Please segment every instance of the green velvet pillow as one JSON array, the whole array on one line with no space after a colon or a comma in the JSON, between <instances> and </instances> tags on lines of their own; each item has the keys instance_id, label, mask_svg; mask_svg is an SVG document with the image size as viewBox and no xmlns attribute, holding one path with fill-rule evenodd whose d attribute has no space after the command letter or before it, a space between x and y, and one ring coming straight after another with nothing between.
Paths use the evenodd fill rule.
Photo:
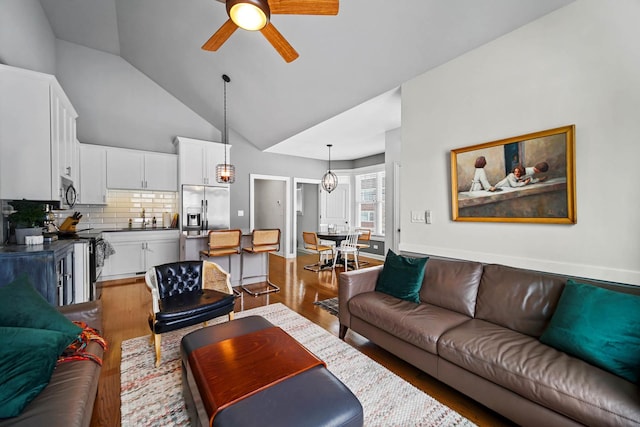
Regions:
<instances>
[{"instance_id":1,"label":"green velvet pillow","mask_svg":"<svg viewBox=\"0 0 640 427\"><path fill-rule=\"evenodd\" d=\"M405 300L419 303L419 293L425 273L425 266L429 257L419 258L408 257L396 254L390 250L387 253L383 268L377 280L375 290Z\"/></svg>"},{"instance_id":2,"label":"green velvet pillow","mask_svg":"<svg viewBox=\"0 0 640 427\"><path fill-rule=\"evenodd\" d=\"M38 291L33 288L26 273L23 273L8 285L0 287L0 326L9 326L52 330L67 333L74 333L76 336L82 332L82 329L69 320L50 304L42 296Z\"/></svg>"},{"instance_id":3,"label":"green velvet pillow","mask_svg":"<svg viewBox=\"0 0 640 427\"><path fill-rule=\"evenodd\" d=\"M70 334L51 330L0 326L0 418L16 417L48 384L56 364L58 357L64 350L76 338L77 334Z\"/></svg>"},{"instance_id":4,"label":"green velvet pillow","mask_svg":"<svg viewBox=\"0 0 640 427\"><path fill-rule=\"evenodd\" d=\"M578 283L572 280L568 280L549 325L540 338L541 342L584 360L594 365L635 383L638 382L640 370L640 296L617 292L595 286Z\"/></svg>"}]
</instances>

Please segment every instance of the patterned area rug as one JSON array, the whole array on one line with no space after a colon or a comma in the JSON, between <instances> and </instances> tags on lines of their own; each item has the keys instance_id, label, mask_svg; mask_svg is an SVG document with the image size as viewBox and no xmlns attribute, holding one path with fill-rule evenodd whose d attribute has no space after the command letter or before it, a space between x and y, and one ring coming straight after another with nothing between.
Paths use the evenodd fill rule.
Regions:
<instances>
[{"instance_id":1,"label":"patterned area rug","mask_svg":"<svg viewBox=\"0 0 640 427\"><path fill-rule=\"evenodd\" d=\"M327 311L333 315L338 316L338 299L339 298L336 297L332 298L319 301L314 302L314 305L318 305L318 306Z\"/></svg>"},{"instance_id":2,"label":"patterned area rug","mask_svg":"<svg viewBox=\"0 0 640 427\"><path fill-rule=\"evenodd\" d=\"M283 305L279 303L235 314L237 318L253 315L260 315L286 331L326 363L329 370L341 380L358 398L364 408L364 426L474 426L471 422L418 389L346 343ZM180 337L200 326L164 334L162 340L162 364L158 369L154 368L154 353L148 336L131 339L122 343L121 379L121 421L123 427L136 426L190 426L182 395L179 353ZM225 321L225 316L209 323L219 323Z\"/></svg>"}]
</instances>

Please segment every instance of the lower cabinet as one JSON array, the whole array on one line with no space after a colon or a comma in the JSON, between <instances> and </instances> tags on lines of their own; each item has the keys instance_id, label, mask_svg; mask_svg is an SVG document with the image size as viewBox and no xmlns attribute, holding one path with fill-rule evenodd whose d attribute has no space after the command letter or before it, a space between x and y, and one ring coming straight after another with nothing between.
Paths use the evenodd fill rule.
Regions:
<instances>
[{"instance_id":1,"label":"lower cabinet","mask_svg":"<svg viewBox=\"0 0 640 427\"><path fill-rule=\"evenodd\" d=\"M103 233L104 239L108 241L114 249L115 253L106 258L102 274L102 280L108 280L144 274L150 267L170 262L175 262L179 260L179 230L162 230L160 231L128 231Z\"/></svg>"},{"instance_id":2,"label":"lower cabinet","mask_svg":"<svg viewBox=\"0 0 640 427\"><path fill-rule=\"evenodd\" d=\"M74 275L73 265L74 247L73 240L55 242L51 244L31 246L23 245L14 245L0 248L0 286L13 282L21 274L26 274L29 281L40 294L52 305L65 305L74 303L74 286L81 286L82 278Z\"/></svg>"}]
</instances>

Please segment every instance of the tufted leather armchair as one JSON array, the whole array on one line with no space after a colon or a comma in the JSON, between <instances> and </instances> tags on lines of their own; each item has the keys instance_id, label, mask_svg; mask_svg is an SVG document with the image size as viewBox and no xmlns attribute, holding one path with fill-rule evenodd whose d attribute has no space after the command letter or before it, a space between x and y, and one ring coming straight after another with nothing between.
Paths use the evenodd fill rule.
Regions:
<instances>
[{"instance_id":1,"label":"tufted leather armchair","mask_svg":"<svg viewBox=\"0 0 640 427\"><path fill-rule=\"evenodd\" d=\"M204 322L223 315L228 315L230 321L234 317L234 297L229 278L230 275L213 262L205 261L182 261L157 266L148 270L145 276L145 281L152 296L152 311L149 317L149 322L156 353L156 367L160 366L161 356L161 334L167 332Z\"/></svg>"}]
</instances>

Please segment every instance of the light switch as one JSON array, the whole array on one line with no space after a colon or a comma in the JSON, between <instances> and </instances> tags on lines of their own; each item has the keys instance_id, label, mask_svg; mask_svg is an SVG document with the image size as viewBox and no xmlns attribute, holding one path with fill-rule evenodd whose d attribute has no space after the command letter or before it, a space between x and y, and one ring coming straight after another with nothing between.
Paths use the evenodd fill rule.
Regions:
<instances>
[{"instance_id":1,"label":"light switch","mask_svg":"<svg viewBox=\"0 0 640 427\"><path fill-rule=\"evenodd\" d=\"M411 211L411 222L414 223L424 223L425 221L425 211Z\"/></svg>"},{"instance_id":2,"label":"light switch","mask_svg":"<svg viewBox=\"0 0 640 427\"><path fill-rule=\"evenodd\" d=\"M431 210L426 210L425 215L425 220L426 224L431 224L432 222L432 214Z\"/></svg>"},{"instance_id":3,"label":"light switch","mask_svg":"<svg viewBox=\"0 0 640 427\"><path fill-rule=\"evenodd\" d=\"M244 211L242 210L238 210L238 217L243 217L244 215Z\"/></svg>"}]
</instances>

